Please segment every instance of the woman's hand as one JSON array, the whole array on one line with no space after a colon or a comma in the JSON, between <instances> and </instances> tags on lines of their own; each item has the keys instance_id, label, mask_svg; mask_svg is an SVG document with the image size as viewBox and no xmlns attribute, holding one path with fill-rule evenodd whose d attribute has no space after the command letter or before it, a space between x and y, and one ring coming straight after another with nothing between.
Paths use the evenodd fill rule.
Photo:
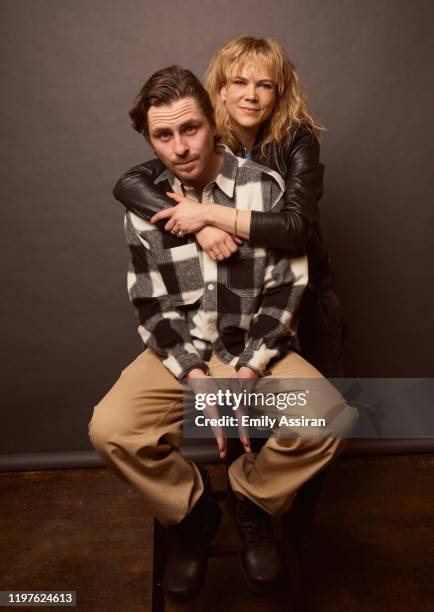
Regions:
<instances>
[{"instance_id":1,"label":"woman's hand","mask_svg":"<svg viewBox=\"0 0 434 612\"><path fill-rule=\"evenodd\" d=\"M172 192L167 192L167 196L175 201L176 205L171 208L160 211L153 216L150 221L151 224L163 219L168 219L164 229L175 234L180 232L184 235L197 232L208 224L208 219L209 205L196 202L188 198Z\"/></svg>"},{"instance_id":2,"label":"woman's hand","mask_svg":"<svg viewBox=\"0 0 434 612\"><path fill-rule=\"evenodd\" d=\"M213 261L222 261L232 256L238 249L238 244L243 244L243 240L237 237L232 236L224 231L208 225L196 232L196 238L201 247Z\"/></svg>"}]
</instances>

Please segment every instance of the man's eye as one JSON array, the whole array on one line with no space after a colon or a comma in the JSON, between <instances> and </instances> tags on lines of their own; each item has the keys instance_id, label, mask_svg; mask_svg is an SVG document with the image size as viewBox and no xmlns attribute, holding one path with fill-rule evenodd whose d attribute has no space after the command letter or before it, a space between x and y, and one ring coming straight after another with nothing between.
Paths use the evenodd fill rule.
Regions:
<instances>
[{"instance_id":1,"label":"man's eye","mask_svg":"<svg viewBox=\"0 0 434 612\"><path fill-rule=\"evenodd\" d=\"M168 140L170 137L170 133L168 132L162 132L157 135L158 139L163 140Z\"/></svg>"},{"instance_id":2,"label":"man's eye","mask_svg":"<svg viewBox=\"0 0 434 612\"><path fill-rule=\"evenodd\" d=\"M193 126L187 126L185 129L185 133L189 135L196 133L197 129L197 126L195 126L191 125Z\"/></svg>"}]
</instances>

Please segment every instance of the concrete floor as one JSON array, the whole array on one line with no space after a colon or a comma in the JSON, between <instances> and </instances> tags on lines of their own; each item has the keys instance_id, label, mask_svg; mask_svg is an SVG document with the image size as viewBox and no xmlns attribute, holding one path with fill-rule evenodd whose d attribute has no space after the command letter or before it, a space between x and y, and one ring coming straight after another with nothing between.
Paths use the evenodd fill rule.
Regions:
<instances>
[{"instance_id":1,"label":"concrete floor","mask_svg":"<svg viewBox=\"0 0 434 612\"><path fill-rule=\"evenodd\" d=\"M0 590L77 590L77 608L99 611L150 611L152 560L152 521L139 494L105 468L96 469L59 470L2 474L0 525ZM307 609L316 612L434 612L434 455L393 455L377 457L343 457L333 465L326 479L317 511L312 553L306 577ZM167 605L167 610L205 612L222 611L229 612L292 611L291 595L284 591L265 598L251 595L246 588L236 558L210 559L208 577L204 590L192 604L180 607ZM219 542L236 543L236 533L226 514L219 535ZM220 487L225 480L220 466L210 466L214 487Z\"/></svg>"}]
</instances>

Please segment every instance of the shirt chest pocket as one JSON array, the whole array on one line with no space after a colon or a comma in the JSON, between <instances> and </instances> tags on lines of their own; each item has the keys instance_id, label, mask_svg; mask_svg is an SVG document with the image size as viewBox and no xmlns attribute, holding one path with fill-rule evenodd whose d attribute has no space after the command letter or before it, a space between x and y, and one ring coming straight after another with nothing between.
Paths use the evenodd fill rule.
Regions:
<instances>
[{"instance_id":1,"label":"shirt chest pocket","mask_svg":"<svg viewBox=\"0 0 434 612\"><path fill-rule=\"evenodd\" d=\"M241 296L257 296L261 291L264 282L266 261L266 249L261 247L254 247L244 244L239 249L227 262L227 287L232 291Z\"/></svg>"},{"instance_id":2,"label":"shirt chest pocket","mask_svg":"<svg viewBox=\"0 0 434 612\"><path fill-rule=\"evenodd\" d=\"M167 249L162 249L157 252L157 265L166 287L169 296L176 305L185 305L192 304L198 301L203 294L203 279L201 271L197 247L195 243L194 242Z\"/></svg>"}]
</instances>

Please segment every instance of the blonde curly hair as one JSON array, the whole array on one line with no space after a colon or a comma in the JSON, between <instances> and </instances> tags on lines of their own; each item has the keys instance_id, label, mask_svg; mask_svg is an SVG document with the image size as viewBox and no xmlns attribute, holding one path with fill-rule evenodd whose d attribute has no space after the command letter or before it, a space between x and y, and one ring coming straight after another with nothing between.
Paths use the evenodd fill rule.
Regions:
<instances>
[{"instance_id":1,"label":"blonde curly hair","mask_svg":"<svg viewBox=\"0 0 434 612\"><path fill-rule=\"evenodd\" d=\"M210 96L215 112L217 130L227 145L234 151L238 148L239 142L231 126L230 118L220 94L222 88L234 72L252 62L257 63L266 69L276 86L276 104L272 114L265 127L265 133L262 143L261 149L263 153L267 145L275 140L281 148L289 131L303 124L307 126L317 137L325 129L320 123L316 122L308 112L306 95L303 89L293 63L289 59L281 45L273 38L269 37L258 39L248 36L240 36L231 40L222 46L212 58L205 75L204 84Z\"/></svg>"}]
</instances>

